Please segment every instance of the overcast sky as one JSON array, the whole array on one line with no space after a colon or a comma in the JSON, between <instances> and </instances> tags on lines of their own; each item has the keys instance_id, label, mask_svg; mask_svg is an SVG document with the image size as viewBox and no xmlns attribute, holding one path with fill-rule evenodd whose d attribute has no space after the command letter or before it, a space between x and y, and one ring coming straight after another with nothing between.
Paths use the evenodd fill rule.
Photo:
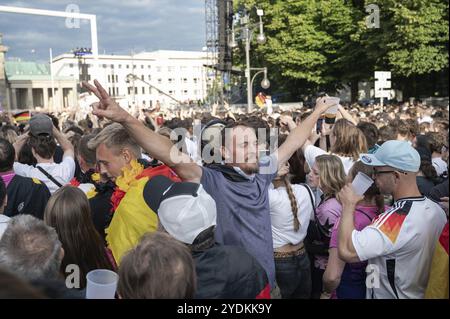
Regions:
<instances>
[{"instance_id":1,"label":"overcast sky","mask_svg":"<svg viewBox=\"0 0 450 319\"><path fill-rule=\"evenodd\" d=\"M205 23L204 0L52 0L36 0L16 1L0 0L0 5L62 11L66 11L69 5L77 5L81 13L93 14L97 15L99 53L130 54L131 49L135 52L150 51L161 49L176 50L201 51L205 44ZM3 35L3 44L9 47L7 58L19 58L23 60L48 61L49 57L49 48L52 48L54 56L68 52L75 47L91 47L90 28L88 21L81 21L80 28L67 28L65 18L50 17L8 13L0 12L0 31Z\"/></svg>"}]
</instances>

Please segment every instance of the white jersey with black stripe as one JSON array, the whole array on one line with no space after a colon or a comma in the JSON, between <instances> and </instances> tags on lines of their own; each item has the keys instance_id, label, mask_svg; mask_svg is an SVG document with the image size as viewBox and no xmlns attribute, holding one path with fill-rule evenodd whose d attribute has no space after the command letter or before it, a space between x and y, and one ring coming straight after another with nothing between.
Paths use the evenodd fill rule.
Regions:
<instances>
[{"instance_id":1,"label":"white jersey with black stripe","mask_svg":"<svg viewBox=\"0 0 450 319\"><path fill-rule=\"evenodd\" d=\"M351 234L353 243L360 260L369 260L367 297L379 299L414 298L423 298L429 274L433 253L440 234L447 220L444 212L438 204L425 197L412 197L397 200L389 210L382 214L370 225L361 231L355 231Z\"/></svg>"}]
</instances>

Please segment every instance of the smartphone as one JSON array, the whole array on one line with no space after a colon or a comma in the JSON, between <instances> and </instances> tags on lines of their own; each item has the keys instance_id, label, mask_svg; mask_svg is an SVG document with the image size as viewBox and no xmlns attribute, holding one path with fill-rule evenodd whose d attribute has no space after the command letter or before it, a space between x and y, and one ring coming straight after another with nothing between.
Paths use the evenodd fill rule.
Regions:
<instances>
[{"instance_id":1,"label":"smartphone","mask_svg":"<svg viewBox=\"0 0 450 319\"><path fill-rule=\"evenodd\" d=\"M322 130L323 120L323 118L321 118L317 121L316 126L316 130L317 134L320 134Z\"/></svg>"}]
</instances>

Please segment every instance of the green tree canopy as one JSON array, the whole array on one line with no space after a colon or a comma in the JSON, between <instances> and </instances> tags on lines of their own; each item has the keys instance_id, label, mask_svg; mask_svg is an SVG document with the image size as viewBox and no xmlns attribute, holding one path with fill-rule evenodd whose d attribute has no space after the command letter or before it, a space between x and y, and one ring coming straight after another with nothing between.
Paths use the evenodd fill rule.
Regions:
<instances>
[{"instance_id":1,"label":"green tree canopy","mask_svg":"<svg viewBox=\"0 0 450 319\"><path fill-rule=\"evenodd\" d=\"M301 92L335 89L344 83L352 84L354 90L359 80L371 80L374 70L390 70L393 74L393 79L401 79L407 83L411 78L415 81L423 75L448 72L448 0L378 0L353 1L339 0L235 0L236 8L242 5L249 9L257 7L264 9L264 25L268 42L263 45L252 44L252 65L268 66L272 80L278 90L291 92L291 99L296 99ZM368 14L365 9L370 3L379 6L380 20L380 28L368 28L366 21ZM251 12L256 21L255 9Z\"/></svg>"}]
</instances>

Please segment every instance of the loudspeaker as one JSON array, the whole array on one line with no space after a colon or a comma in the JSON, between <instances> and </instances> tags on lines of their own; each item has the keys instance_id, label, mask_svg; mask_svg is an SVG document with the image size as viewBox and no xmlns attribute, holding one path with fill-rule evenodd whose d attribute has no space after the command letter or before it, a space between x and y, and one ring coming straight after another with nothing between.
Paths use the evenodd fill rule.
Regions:
<instances>
[{"instance_id":1,"label":"loudspeaker","mask_svg":"<svg viewBox=\"0 0 450 319\"><path fill-rule=\"evenodd\" d=\"M229 45L229 39L231 35L231 32L233 20L233 0L217 0L218 16L218 70L225 72L230 72L232 67L232 49Z\"/></svg>"}]
</instances>

